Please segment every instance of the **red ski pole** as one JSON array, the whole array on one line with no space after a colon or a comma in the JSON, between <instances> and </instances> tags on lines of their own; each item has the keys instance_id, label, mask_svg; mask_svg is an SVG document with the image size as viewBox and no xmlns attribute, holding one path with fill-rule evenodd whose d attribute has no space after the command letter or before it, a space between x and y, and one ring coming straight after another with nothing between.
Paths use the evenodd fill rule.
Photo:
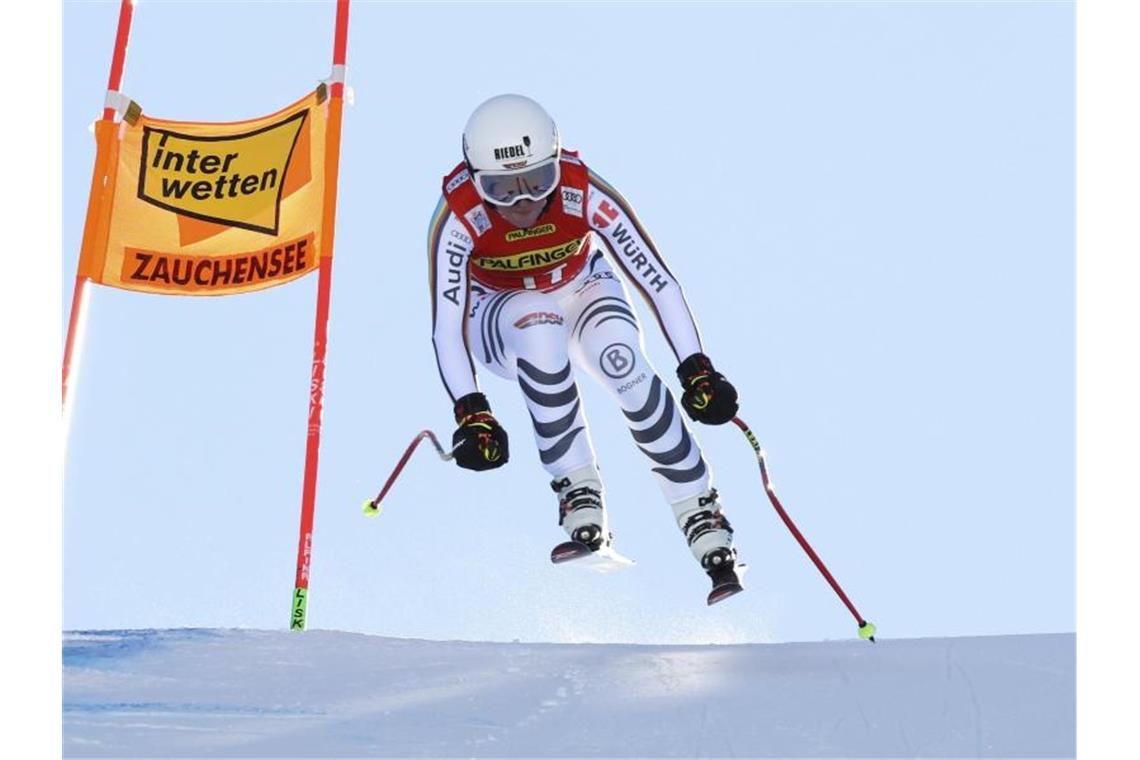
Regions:
<instances>
[{"instance_id":1,"label":"red ski pole","mask_svg":"<svg viewBox=\"0 0 1140 760\"><path fill-rule=\"evenodd\" d=\"M789 530L856 620L859 627L859 636L874 643L876 630L874 625L866 621L851 602L838 583L796 526L778 499L770 481L764 452L759 442L744 422L739 417L733 417L732 422L741 429L756 453L764 488L773 506Z\"/></svg>"},{"instance_id":2,"label":"red ski pole","mask_svg":"<svg viewBox=\"0 0 1140 760\"><path fill-rule=\"evenodd\" d=\"M430 430L423 430L415 437L406 449L383 487L375 498L366 501L363 506L363 510L366 516L375 517L381 512L380 504L396 480L420 442L425 438L429 438L442 461L449 461L455 457L453 451L445 451L439 442L435 434Z\"/></svg>"}]
</instances>

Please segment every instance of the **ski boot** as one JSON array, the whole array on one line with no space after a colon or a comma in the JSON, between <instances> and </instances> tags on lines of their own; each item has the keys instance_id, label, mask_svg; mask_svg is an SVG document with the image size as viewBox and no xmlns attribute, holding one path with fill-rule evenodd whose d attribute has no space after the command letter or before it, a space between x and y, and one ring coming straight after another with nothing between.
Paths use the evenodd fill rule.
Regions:
<instances>
[{"instance_id":1,"label":"ski boot","mask_svg":"<svg viewBox=\"0 0 1140 760\"><path fill-rule=\"evenodd\" d=\"M615 572L634 564L632 560L617 553L613 548L613 536L608 530L602 496L602 485L596 469L592 465L574 471L552 482L551 487L559 495L559 523L568 534L571 539L558 545L551 551L551 561L556 564L571 562L604 573Z\"/></svg>"},{"instance_id":2,"label":"ski boot","mask_svg":"<svg viewBox=\"0 0 1140 760\"><path fill-rule=\"evenodd\" d=\"M592 465L574 471L551 482L551 488L559 497L559 523L570 536L570 540L557 545L551 552L551 561L556 564L584 557L600 550L612 541L612 536L606 531L604 508L601 496L602 486L596 469Z\"/></svg>"},{"instance_id":3,"label":"ski boot","mask_svg":"<svg viewBox=\"0 0 1140 760\"><path fill-rule=\"evenodd\" d=\"M715 488L673 505L674 514L694 556L712 580L713 587L707 598L707 604L712 605L743 590L740 580L744 565L736 563L736 553L732 546L733 531L718 502L719 496Z\"/></svg>"}]
</instances>

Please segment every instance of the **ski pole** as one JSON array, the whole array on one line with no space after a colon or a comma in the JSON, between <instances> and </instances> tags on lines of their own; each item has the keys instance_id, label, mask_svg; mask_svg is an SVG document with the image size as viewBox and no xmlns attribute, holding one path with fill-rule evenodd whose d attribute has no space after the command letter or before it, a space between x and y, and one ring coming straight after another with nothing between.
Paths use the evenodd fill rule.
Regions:
<instances>
[{"instance_id":1,"label":"ski pole","mask_svg":"<svg viewBox=\"0 0 1140 760\"><path fill-rule=\"evenodd\" d=\"M454 456L454 451L445 451L439 442L435 434L430 430L423 430L415 437L406 449L383 487L375 498L365 502L363 506L364 515L374 517L380 514L380 503L384 498L407 463L419 443L426 438L430 440L441 460L446 462L452 460Z\"/></svg>"},{"instance_id":2,"label":"ski pole","mask_svg":"<svg viewBox=\"0 0 1140 760\"><path fill-rule=\"evenodd\" d=\"M865 620L860 614L794 523L778 499L770 481L764 452L758 440L743 421L738 417L733 417L732 422L741 429L755 451L759 465L762 481L766 492L773 506L789 530L856 620L859 627L859 636L874 643L876 630L874 625Z\"/></svg>"}]
</instances>

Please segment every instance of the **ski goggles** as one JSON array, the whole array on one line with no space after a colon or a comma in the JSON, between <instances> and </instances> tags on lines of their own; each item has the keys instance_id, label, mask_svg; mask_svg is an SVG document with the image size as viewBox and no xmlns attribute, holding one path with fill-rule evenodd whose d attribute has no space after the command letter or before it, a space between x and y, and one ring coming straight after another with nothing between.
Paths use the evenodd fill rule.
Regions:
<instances>
[{"instance_id":1,"label":"ski goggles","mask_svg":"<svg viewBox=\"0 0 1140 760\"><path fill-rule=\"evenodd\" d=\"M524 170L490 170L474 172L475 185L478 193L484 200L499 206L510 206L523 199L538 201L548 196L558 184L560 179L559 159L556 155Z\"/></svg>"}]
</instances>

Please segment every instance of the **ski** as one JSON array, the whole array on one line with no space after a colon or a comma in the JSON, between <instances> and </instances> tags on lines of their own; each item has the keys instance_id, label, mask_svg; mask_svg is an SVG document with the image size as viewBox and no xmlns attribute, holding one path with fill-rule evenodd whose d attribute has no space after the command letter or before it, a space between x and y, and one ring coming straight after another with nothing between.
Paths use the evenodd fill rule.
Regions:
<instances>
[{"instance_id":1,"label":"ski","mask_svg":"<svg viewBox=\"0 0 1140 760\"><path fill-rule=\"evenodd\" d=\"M707 605L711 606L728 598L744 590L742 586L737 582L727 582L713 588L707 596Z\"/></svg>"},{"instance_id":2,"label":"ski","mask_svg":"<svg viewBox=\"0 0 1140 760\"><path fill-rule=\"evenodd\" d=\"M625 569L635 564L634 560L618 553L609 545L603 547L596 551L591 551L587 545L580 542L571 540L557 545L551 552L551 562L555 564L572 563L577 566L588 568L597 572L608 574Z\"/></svg>"},{"instance_id":3,"label":"ski","mask_svg":"<svg viewBox=\"0 0 1140 760\"><path fill-rule=\"evenodd\" d=\"M718 582L714 582L714 586L707 596L707 605L712 606L744 590L740 580L748 568L747 564L737 564L731 573L726 573L724 578Z\"/></svg>"}]
</instances>

